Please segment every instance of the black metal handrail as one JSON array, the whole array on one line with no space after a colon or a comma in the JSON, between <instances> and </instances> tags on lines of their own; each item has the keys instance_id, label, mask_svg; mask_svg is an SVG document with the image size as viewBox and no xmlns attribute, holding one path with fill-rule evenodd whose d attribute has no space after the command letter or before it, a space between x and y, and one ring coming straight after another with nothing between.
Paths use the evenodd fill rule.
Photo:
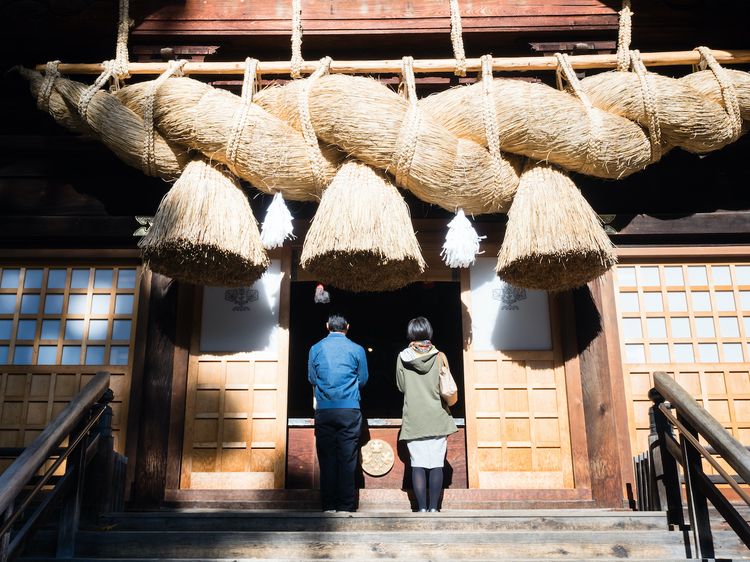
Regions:
<instances>
[{"instance_id":1,"label":"black metal handrail","mask_svg":"<svg viewBox=\"0 0 750 562\"><path fill-rule=\"evenodd\" d=\"M53 507L62 501L57 548L58 556L69 557L73 556L75 537L81 511L87 466L94 458L103 461L97 469L105 481L113 454L111 431L112 410L108 403L114 398L109 386L110 373L99 372L28 447L20 451L18 457L0 477L0 512L3 516L0 522L0 562L4 562L16 554ZM42 499L18 530L12 532L33 502ZM52 484L52 477L65 461L66 466L64 475ZM53 461L40 477L39 471L48 461ZM42 497L41 492L46 487L48 492ZM67 447L61 447L66 438L68 442Z\"/></svg>"},{"instance_id":2,"label":"black metal handrail","mask_svg":"<svg viewBox=\"0 0 750 562\"><path fill-rule=\"evenodd\" d=\"M750 451L736 440L709 412L702 407L671 377L664 372L654 373L655 386L648 394L654 404L649 411L650 421L649 450L634 458L638 491L638 508L646 510L666 510L669 523L686 532L691 531L696 558L713 558L715 553L708 508L709 500L741 540L750 548L750 526L716 485L717 481L728 484L742 500L750 507L750 496L733 476L714 458L714 454L720 455L744 483L750 482ZM682 485L678 468L682 468L690 525L686 527L683 512ZM720 479L705 473L702 463L704 459L720 474ZM706 447L699 442L701 436L710 446ZM679 431L679 443L674 434L674 427Z\"/></svg>"}]
</instances>

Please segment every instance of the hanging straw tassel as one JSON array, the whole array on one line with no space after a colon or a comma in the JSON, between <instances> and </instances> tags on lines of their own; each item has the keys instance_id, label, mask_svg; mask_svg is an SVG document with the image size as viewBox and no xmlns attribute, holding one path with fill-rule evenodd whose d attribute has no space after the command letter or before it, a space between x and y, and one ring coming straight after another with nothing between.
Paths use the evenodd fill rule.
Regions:
<instances>
[{"instance_id":1,"label":"hanging straw tassel","mask_svg":"<svg viewBox=\"0 0 750 562\"><path fill-rule=\"evenodd\" d=\"M292 216L285 203L281 193L276 193L268 209L264 220L262 226L260 235L263 246L268 250L281 247L286 239L294 239L293 230Z\"/></svg>"},{"instance_id":2,"label":"hanging straw tassel","mask_svg":"<svg viewBox=\"0 0 750 562\"><path fill-rule=\"evenodd\" d=\"M145 264L152 270L177 280L194 284L217 286L247 286L258 280L269 264L268 256L262 246L257 225L247 198L234 177L222 167L211 164L201 157L189 162L180 177L162 200L151 227L139 244Z\"/></svg>"},{"instance_id":3,"label":"hanging straw tassel","mask_svg":"<svg viewBox=\"0 0 750 562\"><path fill-rule=\"evenodd\" d=\"M474 264L476 257L480 252L480 241L486 238L486 236L479 236L464 213L463 209L459 209L455 216L448 225L448 231L445 242L442 248L441 255L446 265L451 268L467 268Z\"/></svg>"},{"instance_id":4,"label":"hanging straw tassel","mask_svg":"<svg viewBox=\"0 0 750 562\"><path fill-rule=\"evenodd\" d=\"M521 175L518 189L508 215L505 237L498 257L497 272L502 279L513 285L524 288L560 291L580 286L600 276L615 264L617 260L611 242L603 229L599 218L565 172L550 164L542 162L529 162Z\"/></svg>"},{"instance_id":5,"label":"hanging straw tassel","mask_svg":"<svg viewBox=\"0 0 750 562\"><path fill-rule=\"evenodd\" d=\"M411 222L407 205L393 184L383 175L365 164L352 160L342 165L330 185L324 192L319 206L304 242L301 258L301 266L320 282L355 292L395 290L415 281L424 270L425 266Z\"/></svg>"}]
</instances>

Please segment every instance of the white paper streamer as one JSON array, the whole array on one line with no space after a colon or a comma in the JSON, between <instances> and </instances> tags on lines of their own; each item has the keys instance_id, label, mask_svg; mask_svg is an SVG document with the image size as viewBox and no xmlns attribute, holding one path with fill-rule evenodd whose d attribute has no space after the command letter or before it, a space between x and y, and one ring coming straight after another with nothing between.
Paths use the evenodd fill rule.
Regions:
<instances>
[{"instance_id":1,"label":"white paper streamer","mask_svg":"<svg viewBox=\"0 0 750 562\"><path fill-rule=\"evenodd\" d=\"M474 264L476 256L480 253L480 241L487 237L483 236L478 236L476 231L473 227L461 208L459 209L454 217L448 225L448 230L444 244L442 249L441 256L446 265L451 268L467 268Z\"/></svg>"},{"instance_id":2,"label":"white paper streamer","mask_svg":"<svg viewBox=\"0 0 750 562\"><path fill-rule=\"evenodd\" d=\"M282 246L286 239L294 239L292 220L292 216L287 207L280 193L276 193L268 209L262 225L261 234L261 240L265 248L269 250Z\"/></svg>"}]
</instances>

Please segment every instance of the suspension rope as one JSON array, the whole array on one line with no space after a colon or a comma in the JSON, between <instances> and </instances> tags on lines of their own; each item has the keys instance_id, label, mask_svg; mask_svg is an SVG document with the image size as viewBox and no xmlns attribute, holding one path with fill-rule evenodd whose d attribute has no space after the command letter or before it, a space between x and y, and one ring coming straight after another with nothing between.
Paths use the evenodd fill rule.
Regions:
<instances>
[{"instance_id":1,"label":"suspension rope","mask_svg":"<svg viewBox=\"0 0 750 562\"><path fill-rule=\"evenodd\" d=\"M301 67L304 62L301 51L303 30L302 26L301 11L301 0L292 0L292 25L291 46L292 52L290 64L290 75L294 78L300 78L301 74Z\"/></svg>"},{"instance_id":2,"label":"suspension rope","mask_svg":"<svg viewBox=\"0 0 750 562\"><path fill-rule=\"evenodd\" d=\"M457 76L466 76L466 59L462 34L462 26L460 10L458 0L450 0L451 39L454 57L457 62L453 73Z\"/></svg>"}]
</instances>

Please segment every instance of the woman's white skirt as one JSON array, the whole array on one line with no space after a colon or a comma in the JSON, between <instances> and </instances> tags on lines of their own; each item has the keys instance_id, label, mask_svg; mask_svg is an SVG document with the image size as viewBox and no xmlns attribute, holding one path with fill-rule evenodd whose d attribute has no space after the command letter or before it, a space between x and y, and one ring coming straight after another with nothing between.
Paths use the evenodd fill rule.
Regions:
<instances>
[{"instance_id":1,"label":"woman's white skirt","mask_svg":"<svg viewBox=\"0 0 750 562\"><path fill-rule=\"evenodd\" d=\"M447 449L447 436L433 437L410 440L406 441L410 456L411 466L430 469L435 468L443 468Z\"/></svg>"}]
</instances>

